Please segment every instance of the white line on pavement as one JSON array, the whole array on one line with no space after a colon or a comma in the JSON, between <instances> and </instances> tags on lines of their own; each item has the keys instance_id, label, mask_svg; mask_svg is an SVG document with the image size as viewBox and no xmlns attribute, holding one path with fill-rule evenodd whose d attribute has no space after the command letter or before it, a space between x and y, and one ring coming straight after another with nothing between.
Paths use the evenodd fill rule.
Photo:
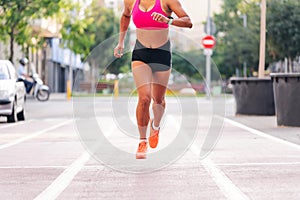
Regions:
<instances>
[{"instance_id":1,"label":"white line on pavement","mask_svg":"<svg viewBox=\"0 0 300 200\"><path fill-rule=\"evenodd\" d=\"M38 165L36 166L0 166L0 169L66 169L70 166L58 165L51 165L47 166L43 165L39 166ZM98 168L102 169L103 167L103 165L99 165L101 164L97 165L90 165L84 166L81 168L88 169L96 169Z\"/></svg>"},{"instance_id":2,"label":"white line on pavement","mask_svg":"<svg viewBox=\"0 0 300 200\"><path fill-rule=\"evenodd\" d=\"M224 195L227 199L232 200L249 200L249 199L231 180L218 168L217 167L209 157L207 157L199 162L201 163L201 164L208 173L213 180ZM195 142L198 140L194 140L194 142L190 147L191 151L198 156L199 156L201 151L199 147Z\"/></svg>"},{"instance_id":3,"label":"white line on pavement","mask_svg":"<svg viewBox=\"0 0 300 200\"><path fill-rule=\"evenodd\" d=\"M2 126L1 124L0 129L2 129L9 128L15 126L21 125L35 121L31 119L32 120L28 120L20 122L12 123L4 125Z\"/></svg>"},{"instance_id":4,"label":"white line on pavement","mask_svg":"<svg viewBox=\"0 0 300 200\"><path fill-rule=\"evenodd\" d=\"M87 152L85 152L75 161L56 178L44 191L37 196L34 200L52 200L57 198L67 187L71 182L73 179L86 163L90 158L90 154Z\"/></svg>"},{"instance_id":5,"label":"white line on pavement","mask_svg":"<svg viewBox=\"0 0 300 200\"><path fill-rule=\"evenodd\" d=\"M234 200L247 200L249 199L238 187L234 185L230 179L219 169L217 167L208 157L202 160L201 159L201 163L204 168L209 174L215 182L227 199Z\"/></svg>"},{"instance_id":6,"label":"white line on pavement","mask_svg":"<svg viewBox=\"0 0 300 200\"><path fill-rule=\"evenodd\" d=\"M49 169L56 168L58 169L63 168L65 169L69 166L58 166L60 165L54 166L55 165L51 166L44 166L40 165L42 166L0 166L0 169Z\"/></svg>"},{"instance_id":7,"label":"white line on pavement","mask_svg":"<svg viewBox=\"0 0 300 200\"><path fill-rule=\"evenodd\" d=\"M224 118L225 122L231 123L230 124L245 130L253 134L278 142L282 144L289 145L287 146L293 147L299 149L300 149L300 145L281 139L277 137L272 136L261 131L254 129L242 124L227 118Z\"/></svg>"},{"instance_id":8,"label":"white line on pavement","mask_svg":"<svg viewBox=\"0 0 300 200\"><path fill-rule=\"evenodd\" d=\"M285 166L300 165L300 162L273 162L267 163L269 162L263 162L261 163L257 162L258 163L253 162L254 163L215 163L216 166Z\"/></svg>"},{"instance_id":9,"label":"white line on pavement","mask_svg":"<svg viewBox=\"0 0 300 200\"><path fill-rule=\"evenodd\" d=\"M58 124L42 130L32 134L26 136L18 139L14 141L10 142L6 144L0 145L0 150L13 146L28 140L38 136L45 133L56 129L60 127L73 121L74 120L68 120L64 122Z\"/></svg>"},{"instance_id":10,"label":"white line on pavement","mask_svg":"<svg viewBox=\"0 0 300 200\"><path fill-rule=\"evenodd\" d=\"M233 183L217 166L228 165L244 166L249 165L296 165L300 164L299 162L294 162L288 163L290 162L282 163L246 163L234 164L230 163L218 164L218 165L212 162L212 160L208 157L204 158L206 159L201 160L201 164L213 179L227 199L234 200L248 200L249 198L236 186ZM283 144L293 147L298 148L298 150L300 146L298 145L281 139L267 134L244 125L234 121L227 118L224 118L225 122L230 123L230 124L243 129L253 134L276 141ZM200 154L197 152L200 152L199 147L193 144L190 149L195 153Z\"/></svg>"},{"instance_id":11,"label":"white line on pavement","mask_svg":"<svg viewBox=\"0 0 300 200\"><path fill-rule=\"evenodd\" d=\"M218 167L217 169L217 165L213 163L211 159L207 157L199 162L201 163L201 164L208 173L212 178L219 188L226 198L232 200L248 200L249 198L235 185L234 184ZM200 151L199 147L195 144L193 144L190 148L190 150L194 153L199 156L200 155Z\"/></svg>"},{"instance_id":12,"label":"white line on pavement","mask_svg":"<svg viewBox=\"0 0 300 200\"><path fill-rule=\"evenodd\" d=\"M215 166L291 166L300 165L300 162L269 162L271 163L263 162L262 163L256 162L258 163L252 162L254 163L214 163ZM70 166L55 165L47 166L43 165L39 166L38 165L36 166L0 166L0 169L66 169ZM103 165L86 165L88 166L83 166L82 169L98 169L96 168L102 169L103 167Z\"/></svg>"},{"instance_id":13,"label":"white line on pavement","mask_svg":"<svg viewBox=\"0 0 300 200\"><path fill-rule=\"evenodd\" d=\"M94 148L90 149L90 153L89 152L85 152L56 178L44 191L37 196L34 200L52 200L57 198L70 184L74 178L76 176L89 160L91 156L90 154L91 154L97 150L95 149L100 147L96 147ZM107 137L113 133L116 127L117 126L111 126L113 127L107 136ZM98 165L97 169L102 169L104 168L104 166L100 167ZM107 119L110 120L110 117L105 120L102 119L106 118L100 118L103 120L100 121L106 121Z\"/></svg>"}]
</instances>

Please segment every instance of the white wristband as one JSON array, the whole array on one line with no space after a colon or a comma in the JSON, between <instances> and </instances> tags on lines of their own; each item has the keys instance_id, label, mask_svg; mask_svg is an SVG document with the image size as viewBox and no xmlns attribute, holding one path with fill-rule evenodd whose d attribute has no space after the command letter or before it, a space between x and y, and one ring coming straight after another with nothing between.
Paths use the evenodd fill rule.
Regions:
<instances>
[{"instance_id":1,"label":"white wristband","mask_svg":"<svg viewBox=\"0 0 300 200\"><path fill-rule=\"evenodd\" d=\"M173 21L173 19L170 19L168 23L168 25L171 25Z\"/></svg>"}]
</instances>

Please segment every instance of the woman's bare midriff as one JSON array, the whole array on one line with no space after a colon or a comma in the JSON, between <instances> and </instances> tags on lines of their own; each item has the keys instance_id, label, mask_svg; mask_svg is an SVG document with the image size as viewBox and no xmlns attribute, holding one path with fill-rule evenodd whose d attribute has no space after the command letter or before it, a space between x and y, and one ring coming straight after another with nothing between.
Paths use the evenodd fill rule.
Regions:
<instances>
[{"instance_id":1,"label":"woman's bare midriff","mask_svg":"<svg viewBox=\"0 0 300 200\"><path fill-rule=\"evenodd\" d=\"M165 44L169 39L169 30L167 29L152 30L146 29L138 29L136 30L137 36L137 38L142 45L148 48L158 48Z\"/></svg>"}]
</instances>

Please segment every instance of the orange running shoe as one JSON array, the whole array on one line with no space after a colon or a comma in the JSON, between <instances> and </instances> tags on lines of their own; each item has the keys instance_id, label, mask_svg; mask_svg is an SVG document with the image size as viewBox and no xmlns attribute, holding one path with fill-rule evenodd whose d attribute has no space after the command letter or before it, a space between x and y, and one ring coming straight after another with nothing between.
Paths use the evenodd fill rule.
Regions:
<instances>
[{"instance_id":1,"label":"orange running shoe","mask_svg":"<svg viewBox=\"0 0 300 200\"><path fill-rule=\"evenodd\" d=\"M139 144L139 145L136 155L136 159L146 159L147 147L147 142L145 141L141 141Z\"/></svg>"},{"instance_id":2,"label":"orange running shoe","mask_svg":"<svg viewBox=\"0 0 300 200\"><path fill-rule=\"evenodd\" d=\"M159 131L161 130L154 130L152 126L153 120L150 120L150 135L148 141L149 139L149 144L151 148L156 148L159 140Z\"/></svg>"}]
</instances>

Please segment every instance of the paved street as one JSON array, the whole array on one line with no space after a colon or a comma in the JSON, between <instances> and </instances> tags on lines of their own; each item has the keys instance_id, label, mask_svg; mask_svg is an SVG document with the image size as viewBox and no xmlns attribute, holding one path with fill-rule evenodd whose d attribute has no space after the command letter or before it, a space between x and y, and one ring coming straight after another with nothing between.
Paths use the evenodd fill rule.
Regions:
<instances>
[{"instance_id":1,"label":"paved street","mask_svg":"<svg viewBox=\"0 0 300 200\"><path fill-rule=\"evenodd\" d=\"M120 97L112 102L111 98L107 97L93 99L93 108L84 97L77 102L67 101L64 95L55 95L47 102L39 102L33 99L28 99L26 106L27 121L7 125L4 118L0 118L0 199L6 200L57 199L61 200L78 199L104 199L108 200L121 199L165 199L189 199L194 200L198 199L211 200L235 199L240 200L247 199L264 200L283 199L296 200L300 199L300 128L276 127L276 117L234 116L234 101L230 95L226 100L226 116L224 120L221 116L212 117L211 112L213 105L205 98L197 98L199 116L193 115L197 112L190 98L183 98L179 100L173 97L167 98L167 106L158 149L149 149L149 159L135 161L135 153L137 146L137 131L128 133L122 123L127 120L115 113L115 107L121 108L127 105L125 109L129 119L134 124L134 108L136 101L134 97L130 99ZM96 131L92 127L84 126L82 122L94 120L89 114L91 110L94 115L99 128L105 137L112 145L106 145L104 141L100 148L101 153L90 155L91 150L89 146L85 146L89 141L82 141L85 136ZM211 152L205 157L200 154L214 119L224 124L219 137L213 138L218 142ZM179 137L186 138L181 140L182 144L192 144L191 146L177 145ZM171 152L164 149L175 147ZM111 146L120 150L115 152ZM198 123L195 130L195 118ZM179 106L180 101L184 106Z\"/></svg>"}]
</instances>

